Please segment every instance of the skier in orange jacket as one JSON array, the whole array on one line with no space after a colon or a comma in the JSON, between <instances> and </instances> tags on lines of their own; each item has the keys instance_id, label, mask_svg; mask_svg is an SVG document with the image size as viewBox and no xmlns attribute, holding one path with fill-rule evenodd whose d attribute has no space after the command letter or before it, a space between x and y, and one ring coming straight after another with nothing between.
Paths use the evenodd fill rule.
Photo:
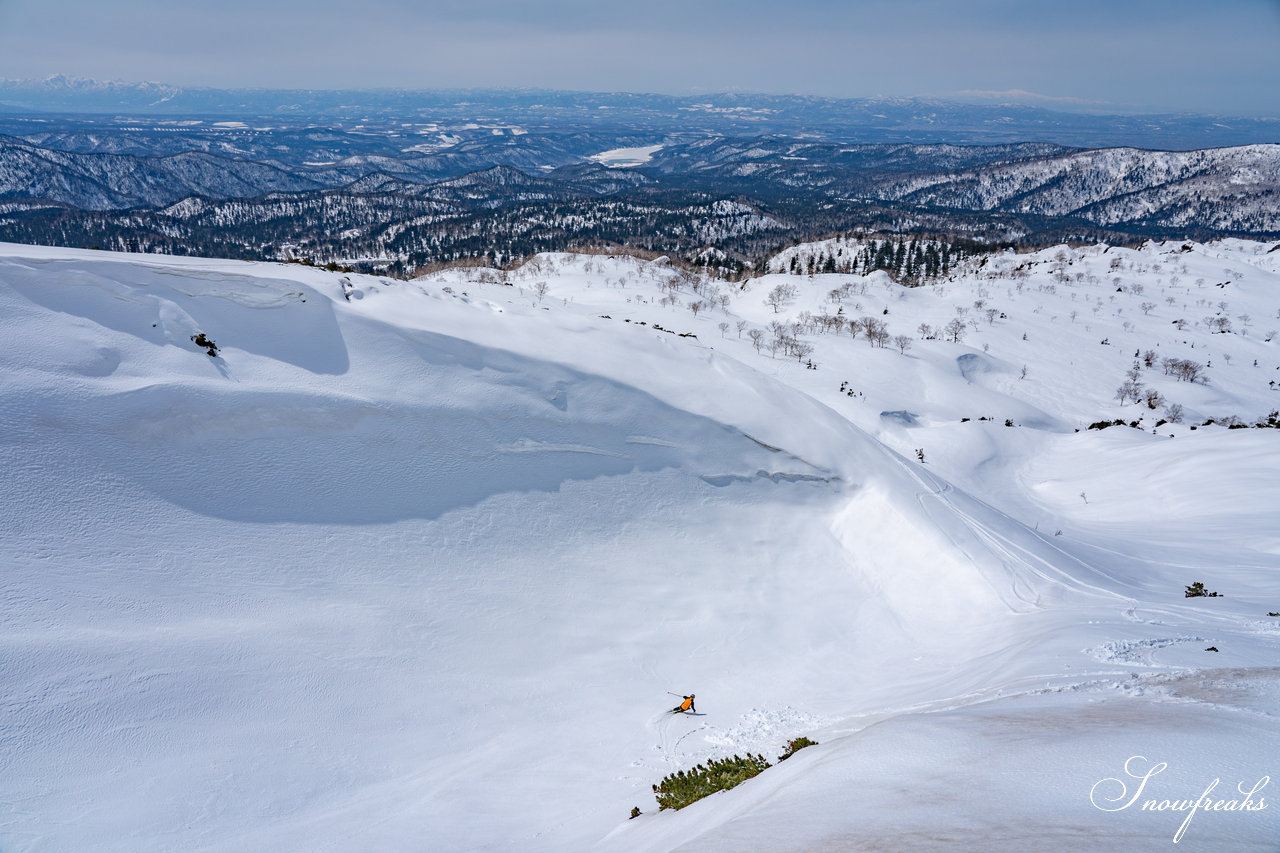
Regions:
<instances>
[{"instance_id":1,"label":"skier in orange jacket","mask_svg":"<svg viewBox=\"0 0 1280 853\"><path fill-rule=\"evenodd\" d=\"M695 696L691 694L683 697L682 703L678 706L672 709L672 713L681 713L689 711L697 712L694 703Z\"/></svg>"}]
</instances>

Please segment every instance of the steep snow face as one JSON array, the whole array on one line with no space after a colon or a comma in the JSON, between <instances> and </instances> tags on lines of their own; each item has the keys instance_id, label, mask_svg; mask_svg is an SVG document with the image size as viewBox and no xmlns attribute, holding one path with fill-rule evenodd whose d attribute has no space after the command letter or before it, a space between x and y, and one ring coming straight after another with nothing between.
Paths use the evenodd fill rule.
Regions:
<instances>
[{"instance_id":1,"label":"steep snow face","mask_svg":"<svg viewBox=\"0 0 1280 853\"><path fill-rule=\"evenodd\" d=\"M946 837L979 850L1016 823L1086 839L1118 832L1154 848L1177 828L1130 814L1121 823L1088 805L1089 788L1130 756L1128 733L1147 731L1144 748L1192 774L1263 775L1278 730L1263 701L1274 689L1276 540L1269 507L1280 504L1271 431L1190 424L1266 413L1279 365L1263 318L1276 315L1280 257L1264 244L1234 243L1005 255L935 287L904 290L882 276L766 277L744 285L702 281L661 261L544 255L514 273L456 269L410 283L287 266L0 245L0 514L5 520L0 647L0 848L22 850L676 849L807 849ZM822 742L737 789L678 812L625 820L631 806L654 811L650 786L667 773L731 752L774 752L802 733ZM1162 410L1113 399L1135 349L1212 362L1207 386L1142 367L1142 382L1185 407L1183 422L1152 426ZM877 348L847 332L817 334L814 316L875 316L912 335L911 347ZM1272 812L1208 822L1199 840L1253 844L1275 837ZM810 343L809 364L750 339L753 329ZM694 692L701 716L667 716L673 693ZM963 341L915 333L964 316ZM1198 579L1226 597L1185 600L1182 587ZM1117 416L1144 429L1072 430ZM918 800L896 798L924 772L934 779ZM763 297L780 282L796 292L774 308ZM1217 708L1230 708L1232 727L1208 733ZM995 808L979 803L984 786L1000 791Z\"/></svg>"}]
</instances>

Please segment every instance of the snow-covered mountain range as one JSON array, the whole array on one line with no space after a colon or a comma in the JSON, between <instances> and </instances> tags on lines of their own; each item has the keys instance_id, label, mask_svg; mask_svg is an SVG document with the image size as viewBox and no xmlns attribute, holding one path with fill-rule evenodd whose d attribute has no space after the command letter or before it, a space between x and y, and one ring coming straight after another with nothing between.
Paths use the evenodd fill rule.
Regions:
<instances>
[{"instance_id":1,"label":"snow-covered mountain range","mask_svg":"<svg viewBox=\"0 0 1280 853\"><path fill-rule=\"evenodd\" d=\"M1270 238L1280 234L1280 144L1174 152L1133 149L1080 150L1039 143L985 146L929 145L855 145L776 138L672 138L644 149L614 149L636 137L490 130L406 145L397 155L358 153L326 161L298 159L320 147L346 146L341 133L304 146L294 134L265 130L244 141L248 151L263 151L280 138L285 155L263 159L212 152L214 133L192 149L156 156L47 148L19 138L0 139L0 237L23 242L271 259L305 256L338 264L371 257L400 272L460 257L514 257L594 243L622 243L696 259L711 249L737 269L754 267L783 245L847 231L943 234L1035 246L1062 240L1204 239L1229 235ZM599 162L611 150L646 150L646 158L620 169ZM73 149L88 143L79 135L29 134ZM124 131L93 138L104 149Z\"/></svg>"},{"instance_id":2,"label":"snow-covered mountain range","mask_svg":"<svg viewBox=\"0 0 1280 853\"><path fill-rule=\"evenodd\" d=\"M1258 145L1233 148L1181 152L1158 152L1129 149L1107 149L1069 153L1031 163L996 164L967 175L914 177L899 181L886 181L885 196L928 206L965 209L996 210L1051 216L1074 216L1102 225L1154 226L1267 231L1280 230L1280 145Z\"/></svg>"},{"instance_id":3,"label":"snow-covered mountain range","mask_svg":"<svg viewBox=\"0 0 1280 853\"><path fill-rule=\"evenodd\" d=\"M210 117L243 121L251 117L269 124L304 117L329 126L342 122L421 121L544 126L578 123L596 127L620 123L658 136L688 132L727 136L803 135L849 142L886 142L990 144L1035 140L1080 147L1123 145L1190 149L1277 141L1280 119L1197 114L1135 115L1068 112L1014 103L972 103L930 98L840 98L735 92L681 96L647 93L505 89L423 90L393 89L339 90L222 89L164 84L90 80L57 75L42 80L0 79L0 116L7 111L52 117L61 114L129 115L140 119Z\"/></svg>"},{"instance_id":4,"label":"snow-covered mountain range","mask_svg":"<svg viewBox=\"0 0 1280 853\"><path fill-rule=\"evenodd\" d=\"M883 274L765 275L736 283L700 277L662 258L542 254L514 271L458 267L409 282L286 265L0 244L0 519L0 619L0 848L7 851L688 850L1169 850L1273 850L1280 817L1273 800L1280 732L1279 615L1280 243L1231 240L1069 248L968 257L926 287L904 288ZM676 812L658 812L650 788L666 774L737 752L775 756L800 735L819 742L739 786ZM793 247L768 268L856 254L866 246L850 240ZM666 714L678 695L694 692L699 716ZM1195 581L1220 596L1186 598Z\"/></svg>"},{"instance_id":5,"label":"snow-covered mountain range","mask_svg":"<svg viewBox=\"0 0 1280 853\"><path fill-rule=\"evenodd\" d=\"M1118 149L1079 151L1038 144L987 147L887 145L845 146L777 141L709 139L659 150L650 167L627 171L638 178L711 178L730 189L772 186L858 195L877 201L962 211L1001 211L1050 217L1075 217L1106 226L1195 227L1242 232L1280 231L1275 193L1280 185L1280 144L1179 152ZM588 160L565 151L552 152L532 143L458 146L400 157L358 156L326 164L261 161L191 151L161 156L85 153L44 148L16 139L0 139L0 198L48 201L89 210L164 206L190 196L219 200L339 188L354 192L384 191L413 192L415 186L499 166L540 172ZM519 183L540 180L526 174Z\"/></svg>"}]
</instances>

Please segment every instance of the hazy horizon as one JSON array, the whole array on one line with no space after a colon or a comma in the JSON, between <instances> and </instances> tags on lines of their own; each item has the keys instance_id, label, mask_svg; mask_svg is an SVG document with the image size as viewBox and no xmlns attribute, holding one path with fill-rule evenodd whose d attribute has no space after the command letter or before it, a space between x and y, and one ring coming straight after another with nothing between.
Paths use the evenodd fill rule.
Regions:
<instances>
[{"instance_id":1,"label":"hazy horizon","mask_svg":"<svg viewBox=\"0 0 1280 853\"><path fill-rule=\"evenodd\" d=\"M1063 111L1118 114L1187 113L1264 117L1280 116L1280 0L1224 0L1210 7L1185 0L1136 0L1123 4L1083 0L1064 12L1061 7L1004 0L975 0L962 6L942 0L794 1L783 14L762 1L652 0L640 11L581 0L547 0L534 7L511 0L368 1L358 14L332 0L236 0L178 8L156 0L125 0L108 6L81 0L0 0L0 78L38 80L57 74L103 80L153 80L177 86L223 89L404 90L507 89L688 95L727 93L791 94L839 98L922 98L974 103L1014 103Z\"/></svg>"},{"instance_id":2,"label":"hazy horizon","mask_svg":"<svg viewBox=\"0 0 1280 853\"><path fill-rule=\"evenodd\" d=\"M1161 116L1195 115L1280 121L1280 113L1250 115L1220 111L1125 109L1061 103L1039 103L1032 99L1018 97L1021 93L980 93L960 92L949 95L824 95L794 91L724 90L689 92L581 88L577 89L536 86L451 86L427 87L363 85L359 86L222 86L207 84L182 84L160 79L111 79L75 76L61 73L54 73L41 78L0 77L0 84L40 84L62 79L72 84L80 83L121 86L157 86L192 91L261 92L336 92L511 93L574 95L626 95L684 98L724 96L802 98L842 101L898 101L939 102L969 106L992 106L1009 105L1055 112L1104 116L1108 115Z\"/></svg>"}]
</instances>

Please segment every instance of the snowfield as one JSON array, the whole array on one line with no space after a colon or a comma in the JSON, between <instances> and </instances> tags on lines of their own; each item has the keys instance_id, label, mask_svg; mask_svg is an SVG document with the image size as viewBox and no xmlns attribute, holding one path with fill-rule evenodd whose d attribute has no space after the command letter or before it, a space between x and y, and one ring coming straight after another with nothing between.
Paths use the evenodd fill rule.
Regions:
<instances>
[{"instance_id":1,"label":"snowfield","mask_svg":"<svg viewBox=\"0 0 1280 853\"><path fill-rule=\"evenodd\" d=\"M1231 242L1057 249L990 257L916 289L873 275L764 276L745 282L709 281L659 261L599 255L542 255L517 270L452 269L409 282L280 265L0 244L0 851L662 851L969 850L1277 850L1280 732L1280 431L1265 427L1280 405L1280 244ZM668 773L744 752L763 753L776 767L678 812L657 812L651 788ZM776 763L788 740L804 734L820 744ZM663 713L693 691L699 715ZM1185 598L1194 581L1221 596ZM1189 362L1203 381L1178 378Z\"/></svg>"},{"instance_id":2,"label":"snowfield","mask_svg":"<svg viewBox=\"0 0 1280 853\"><path fill-rule=\"evenodd\" d=\"M642 165L649 162L654 154L662 149L664 145L658 145L618 148L598 153L588 159L613 168L622 168Z\"/></svg>"}]
</instances>

